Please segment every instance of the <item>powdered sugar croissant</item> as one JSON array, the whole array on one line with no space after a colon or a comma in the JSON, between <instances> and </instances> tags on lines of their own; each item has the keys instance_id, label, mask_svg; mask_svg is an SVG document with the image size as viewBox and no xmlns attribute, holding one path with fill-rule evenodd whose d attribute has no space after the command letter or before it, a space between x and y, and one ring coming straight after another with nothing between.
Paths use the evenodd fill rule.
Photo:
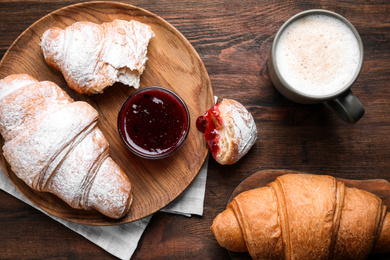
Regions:
<instances>
[{"instance_id":1,"label":"powdered sugar croissant","mask_svg":"<svg viewBox=\"0 0 390 260\"><path fill-rule=\"evenodd\" d=\"M364 259L371 253L383 253L390 252L390 215L380 198L373 194L359 189L346 187L343 183L330 176L322 176L306 174L288 174L279 177L266 187L246 191L236 196L226 209L215 218L211 230L220 245L232 251L243 252L249 252L253 259Z\"/></svg>"},{"instance_id":2,"label":"powdered sugar croissant","mask_svg":"<svg viewBox=\"0 0 390 260\"><path fill-rule=\"evenodd\" d=\"M74 102L60 87L49 81L39 82L34 78L26 74L15 74L0 80L0 131L5 141L3 148L3 153L13 172L29 186L35 190L50 192L61 198L73 208L90 210L94 209L111 218L119 218L128 213L132 200L131 182L121 169L109 156L109 144L97 126L98 112L86 102Z\"/></svg>"},{"instance_id":3,"label":"powdered sugar croissant","mask_svg":"<svg viewBox=\"0 0 390 260\"><path fill-rule=\"evenodd\" d=\"M104 88L118 82L137 88L139 87L140 76L144 71L147 58L147 49L150 39L155 35L150 26L136 21L115 20L109 23L104 23L100 25L90 22L77 22L64 29L54 27L44 32L40 44L46 61L49 65L61 71L70 88L80 93L94 94L103 92Z\"/></svg>"}]
</instances>

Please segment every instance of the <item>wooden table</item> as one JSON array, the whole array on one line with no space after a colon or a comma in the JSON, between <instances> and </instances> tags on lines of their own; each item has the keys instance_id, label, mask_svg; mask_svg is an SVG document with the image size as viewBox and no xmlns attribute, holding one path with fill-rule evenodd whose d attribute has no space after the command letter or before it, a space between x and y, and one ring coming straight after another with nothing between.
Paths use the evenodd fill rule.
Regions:
<instances>
[{"instance_id":1,"label":"wooden table","mask_svg":"<svg viewBox=\"0 0 390 260\"><path fill-rule=\"evenodd\" d=\"M389 89L390 53L390 1L338 1L334 0L314 1L244 1L240 0L216 1L167 0L157 1L136 0L124 2L144 8L164 18L179 30L192 44L198 52L208 71L215 95L236 100L244 104L254 116L258 129L258 140L249 153L237 163L231 166L222 166L210 159L203 216L190 218L160 212L155 214L146 230L132 259L229 259L228 252L217 244L209 229L214 217L225 208L227 200L236 186L248 176L265 169L290 169L351 179L384 179L390 181L390 93ZM301 11L314 8L322 8L337 12L351 21L360 33L365 49L365 60L362 72L353 89L365 107L367 113L357 124L351 125L343 122L321 105L300 105L287 100L277 92L270 81L267 64L271 43L278 28L291 16ZM24 203L0 190L0 259L52 258L57 259L114 259L111 255L89 241ZM32 1L1 0L0 5L0 59L18 35L39 18L59 8L79 1ZM390 255L370 258L389 259Z\"/></svg>"}]
</instances>

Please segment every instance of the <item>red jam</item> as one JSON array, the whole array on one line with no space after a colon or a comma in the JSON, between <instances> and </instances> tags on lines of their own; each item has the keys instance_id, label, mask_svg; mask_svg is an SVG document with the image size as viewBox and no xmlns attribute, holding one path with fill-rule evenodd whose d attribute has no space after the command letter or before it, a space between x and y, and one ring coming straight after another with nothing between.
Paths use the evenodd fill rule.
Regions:
<instances>
[{"instance_id":1,"label":"red jam","mask_svg":"<svg viewBox=\"0 0 390 260\"><path fill-rule=\"evenodd\" d=\"M201 116L197 118L196 122L196 126L199 131L204 133L206 130L207 125L207 121L205 117L206 116Z\"/></svg>"},{"instance_id":2,"label":"red jam","mask_svg":"<svg viewBox=\"0 0 390 260\"><path fill-rule=\"evenodd\" d=\"M219 104L217 104L210 108L204 115L197 118L196 123L197 129L202 132L205 133L205 137L208 147L212 154L216 154L219 150L218 142L220 137L219 134L219 125L223 125L222 124L219 114L218 108ZM217 120L216 121L218 125L215 124L214 120Z\"/></svg>"},{"instance_id":3,"label":"red jam","mask_svg":"<svg viewBox=\"0 0 390 260\"><path fill-rule=\"evenodd\" d=\"M118 128L122 138L126 145L135 153L144 158L162 158L168 156L179 148L185 140L189 130L189 113L183 101L174 93L163 88L157 87L148 87L135 92L126 100L122 107L118 117Z\"/></svg>"}]
</instances>

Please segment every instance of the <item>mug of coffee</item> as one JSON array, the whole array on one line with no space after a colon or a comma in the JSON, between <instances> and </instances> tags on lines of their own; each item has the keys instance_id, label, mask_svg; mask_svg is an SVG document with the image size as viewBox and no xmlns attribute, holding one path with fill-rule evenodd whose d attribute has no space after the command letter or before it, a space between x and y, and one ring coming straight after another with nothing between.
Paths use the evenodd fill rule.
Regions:
<instances>
[{"instance_id":1,"label":"mug of coffee","mask_svg":"<svg viewBox=\"0 0 390 260\"><path fill-rule=\"evenodd\" d=\"M340 15L330 11L318 9L314 9L299 13L284 23L275 36L271 50L269 62L269 68L271 80L278 91L287 98L298 103L307 104L323 103L327 107L337 114L340 118L349 123L356 123L364 114L364 107L350 89L358 77L363 66L363 44L357 31L349 21Z\"/></svg>"}]
</instances>

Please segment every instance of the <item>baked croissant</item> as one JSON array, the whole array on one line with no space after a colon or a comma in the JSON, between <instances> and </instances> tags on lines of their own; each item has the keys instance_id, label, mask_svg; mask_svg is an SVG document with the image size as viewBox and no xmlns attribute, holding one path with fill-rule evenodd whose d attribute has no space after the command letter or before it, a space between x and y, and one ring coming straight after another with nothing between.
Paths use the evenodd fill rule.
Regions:
<instances>
[{"instance_id":1,"label":"baked croissant","mask_svg":"<svg viewBox=\"0 0 390 260\"><path fill-rule=\"evenodd\" d=\"M254 144L257 138L257 130L256 125L252 116L242 104L232 99L224 99L220 102L212 107L202 116L197 119L197 128L202 132L204 132L206 141L209 149L212 155L217 162L223 165L230 165L235 163L243 157L251 148Z\"/></svg>"},{"instance_id":2,"label":"baked croissant","mask_svg":"<svg viewBox=\"0 0 390 260\"><path fill-rule=\"evenodd\" d=\"M147 58L147 49L150 39L155 35L150 26L136 21L115 20L109 23L104 23L100 25L90 22L77 22L64 29L54 27L45 31L41 38L40 45L46 61L49 65L62 72L63 76L70 87L79 93L94 94L103 92L104 88L118 82L137 88L139 87L140 76L144 71Z\"/></svg>"},{"instance_id":3,"label":"baked croissant","mask_svg":"<svg viewBox=\"0 0 390 260\"><path fill-rule=\"evenodd\" d=\"M343 183L330 176L322 176L306 174L288 174L279 177L266 187L258 188L244 192L235 197L225 210L214 219L211 230L220 245L231 251L240 252L248 252L253 259L365 259L370 252L377 253L390 252L390 215L379 197L371 193L359 189L346 187Z\"/></svg>"},{"instance_id":4,"label":"baked croissant","mask_svg":"<svg viewBox=\"0 0 390 260\"><path fill-rule=\"evenodd\" d=\"M55 84L47 81L39 82L34 78L26 74L14 74L0 80L0 131L5 141L3 148L3 153L13 172L30 187L38 191L45 191L55 194L72 207L78 209L94 209L111 218L119 218L128 213L132 200L131 182L121 169L109 156L109 144L97 126L98 112L86 102L75 102L59 87Z\"/></svg>"}]
</instances>

